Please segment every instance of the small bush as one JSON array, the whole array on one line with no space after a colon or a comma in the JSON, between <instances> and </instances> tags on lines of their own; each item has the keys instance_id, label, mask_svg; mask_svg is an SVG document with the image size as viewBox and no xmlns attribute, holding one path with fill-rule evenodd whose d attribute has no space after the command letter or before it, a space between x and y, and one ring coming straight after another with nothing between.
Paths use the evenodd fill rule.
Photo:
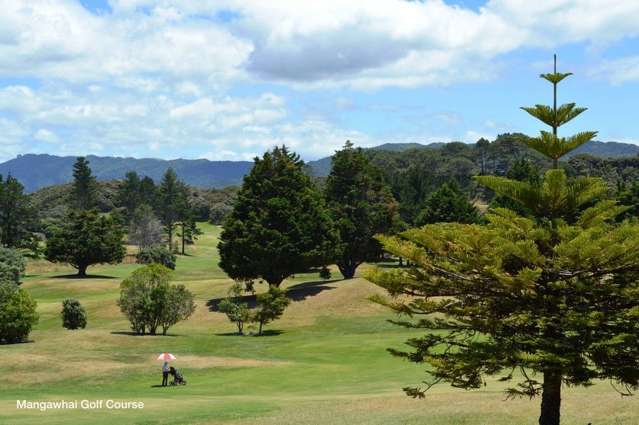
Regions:
<instances>
[{"instance_id":1,"label":"small bush","mask_svg":"<svg viewBox=\"0 0 639 425\"><path fill-rule=\"evenodd\" d=\"M330 269L326 266L324 266L320 269L319 273L319 277L324 280L326 280L331 279L332 275Z\"/></svg>"},{"instance_id":2,"label":"small bush","mask_svg":"<svg viewBox=\"0 0 639 425\"><path fill-rule=\"evenodd\" d=\"M85 328L87 323L87 315L85 309L81 305L79 301L74 299L65 299L62 304L62 310L61 314L64 328L74 330L74 329Z\"/></svg>"},{"instance_id":3,"label":"small bush","mask_svg":"<svg viewBox=\"0 0 639 425\"><path fill-rule=\"evenodd\" d=\"M158 329L162 327L162 332L165 336L169 328L180 321L185 320L194 312L195 306L192 294L182 285L169 285L171 271L163 265L157 264L152 264L134 271L132 275L121 283L120 297L118 304L121 310L127 317L131 324L131 329L138 334L147 334L155 335Z\"/></svg>"},{"instance_id":4,"label":"small bush","mask_svg":"<svg viewBox=\"0 0 639 425\"><path fill-rule=\"evenodd\" d=\"M0 281L7 281L12 282L16 285L20 283L20 277L24 274L26 266L26 261L20 252L16 250L8 248L0 247Z\"/></svg>"},{"instance_id":5,"label":"small bush","mask_svg":"<svg viewBox=\"0 0 639 425\"><path fill-rule=\"evenodd\" d=\"M26 290L17 286L12 282L4 281L0 281L0 342L9 343L16 343L26 340L31 330L33 325L38 324L39 316L36 310L37 304Z\"/></svg>"},{"instance_id":6,"label":"small bush","mask_svg":"<svg viewBox=\"0 0 639 425\"><path fill-rule=\"evenodd\" d=\"M284 291L276 287L270 287L268 292L257 295L257 307L255 312L252 316L252 321L259 324L258 335L262 335L263 326L275 320L279 319L290 302Z\"/></svg>"},{"instance_id":7,"label":"small bush","mask_svg":"<svg viewBox=\"0 0 639 425\"><path fill-rule=\"evenodd\" d=\"M175 268L176 256L165 247L158 245L153 246L142 249L136 256L138 264L159 264L172 270L176 269Z\"/></svg>"},{"instance_id":8,"label":"small bush","mask_svg":"<svg viewBox=\"0 0 639 425\"><path fill-rule=\"evenodd\" d=\"M228 293L229 297L221 301L218 307L219 311L225 314L229 320L231 322L235 323L237 327L239 335L243 335L244 324L251 320L251 311L246 303L240 302L240 297L243 291L240 284L236 283L230 288Z\"/></svg>"}]
</instances>

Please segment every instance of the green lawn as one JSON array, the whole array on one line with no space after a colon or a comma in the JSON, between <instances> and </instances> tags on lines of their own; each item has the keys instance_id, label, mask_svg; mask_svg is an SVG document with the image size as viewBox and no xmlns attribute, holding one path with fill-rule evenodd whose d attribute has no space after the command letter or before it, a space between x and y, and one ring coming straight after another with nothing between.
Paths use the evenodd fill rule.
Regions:
<instances>
[{"instance_id":1,"label":"green lawn","mask_svg":"<svg viewBox=\"0 0 639 425\"><path fill-rule=\"evenodd\" d=\"M168 337L141 337L128 334L128 325L115 304L121 279L138 266L132 265L90 267L91 279L68 278L73 269L38 264L23 283L38 301L41 318L28 343L1 346L3 380L0 390L0 424L312 424L421 424L436 425L485 424L489 425L536 424L539 400L504 401L502 384L492 382L482 391L469 392L440 385L423 400L413 400L403 395L402 386L419 384L426 369L388 356L386 347L398 347L414 333L388 324L389 313L366 299L379 290L364 279L322 282L314 275L299 275L284 284L299 294L281 320L267 327L274 334L262 337L240 337L230 334L236 329L222 314L208 311L206 301L224 296L231 282L217 266L218 257L215 247L220 228L203 224L204 236L178 262L174 281L187 285L196 296L198 307L193 318L172 328ZM639 424L639 398L621 398L608 384L602 383L588 389L566 389L564 396L563 424ZM120 400L145 402L144 410L54 410L45 412L16 409L16 400ZM77 297L89 312L89 326L83 331L62 330L59 312L62 298ZM184 387L158 388L160 364L154 358L162 351L173 352L189 384Z\"/></svg>"}]
</instances>

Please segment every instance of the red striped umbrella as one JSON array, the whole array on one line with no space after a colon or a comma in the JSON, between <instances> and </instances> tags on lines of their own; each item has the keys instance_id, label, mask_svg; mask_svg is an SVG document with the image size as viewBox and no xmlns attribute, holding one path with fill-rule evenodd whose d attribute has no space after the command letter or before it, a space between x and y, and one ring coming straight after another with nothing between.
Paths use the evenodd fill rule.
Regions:
<instances>
[{"instance_id":1,"label":"red striped umbrella","mask_svg":"<svg viewBox=\"0 0 639 425\"><path fill-rule=\"evenodd\" d=\"M160 354L157 360L161 360L168 361L175 360L176 358L173 354L165 352L161 354Z\"/></svg>"}]
</instances>

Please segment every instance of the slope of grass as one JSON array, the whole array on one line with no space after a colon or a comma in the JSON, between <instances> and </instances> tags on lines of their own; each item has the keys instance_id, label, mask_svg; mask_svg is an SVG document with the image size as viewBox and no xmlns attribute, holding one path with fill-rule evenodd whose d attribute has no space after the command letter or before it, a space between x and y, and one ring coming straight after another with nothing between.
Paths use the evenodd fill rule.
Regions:
<instances>
[{"instance_id":1,"label":"slope of grass","mask_svg":"<svg viewBox=\"0 0 639 425\"><path fill-rule=\"evenodd\" d=\"M491 381L484 391L467 392L440 385L424 400L410 400L401 391L402 386L417 385L424 377L424 367L404 362L387 355L386 347L401 347L405 339L419 334L388 324L389 313L366 299L380 290L363 279L319 281L316 275L298 275L284 283L295 299L281 320L269 326L272 334L262 337L238 337L224 315L209 311L207 302L224 296L231 282L217 266L216 244L220 228L203 224L204 236L178 261L174 281L184 283L196 295L197 309L193 317L171 329L169 337L133 336L116 305L120 281L138 266L132 264L90 268L91 279L75 279L67 275L73 271L65 267L37 264L23 284L38 300L41 321L33 332L30 343L0 346L4 384L0 386L0 424L218 424L470 424L536 424L538 401L503 401L503 385ZM589 389L568 389L564 395L564 424L639 424L639 399L619 397L607 384L599 384ZM144 410L16 410L16 400L108 400L143 401ZM77 297L88 310L89 324L86 330L70 331L62 329L59 314L62 298ZM160 377L157 353L167 351L177 354L176 366L182 370L189 384L184 387L158 388Z\"/></svg>"}]
</instances>

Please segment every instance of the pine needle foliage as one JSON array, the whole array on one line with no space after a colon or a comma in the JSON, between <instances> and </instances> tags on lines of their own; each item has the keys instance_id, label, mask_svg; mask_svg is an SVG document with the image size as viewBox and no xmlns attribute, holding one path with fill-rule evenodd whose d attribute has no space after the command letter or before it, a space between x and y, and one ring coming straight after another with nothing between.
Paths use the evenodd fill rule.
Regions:
<instances>
[{"instance_id":1,"label":"pine needle foliage","mask_svg":"<svg viewBox=\"0 0 639 425\"><path fill-rule=\"evenodd\" d=\"M520 181L500 177L480 176L475 179L497 193L525 207L531 214L526 218L509 209L497 208L486 214L487 224L438 223L408 230L396 236L377 236L386 251L409 261L410 267L372 270L368 278L388 291L390 298L378 297L373 299L398 313L396 324L410 328L425 329L425 335L407 340L408 350L389 349L392 354L413 362L430 364L428 376L421 386L404 388L412 397L423 397L429 388L439 382L447 382L458 388L475 389L487 385L486 376L492 375L511 383L507 396L541 397L539 425L560 425L561 387L577 385L588 386L601 379L610 380L622 394L630 394L639 387L639 227L636 220L617 220L628 208L605 199L607 190L602 180L593 178L568 178L562 169L550 169L540 180ZM540 144L539 151L552 158L557 158L554 146ZM556 84L568 75L555 73L541 76Z\"/></svg>"}]
</instances>

